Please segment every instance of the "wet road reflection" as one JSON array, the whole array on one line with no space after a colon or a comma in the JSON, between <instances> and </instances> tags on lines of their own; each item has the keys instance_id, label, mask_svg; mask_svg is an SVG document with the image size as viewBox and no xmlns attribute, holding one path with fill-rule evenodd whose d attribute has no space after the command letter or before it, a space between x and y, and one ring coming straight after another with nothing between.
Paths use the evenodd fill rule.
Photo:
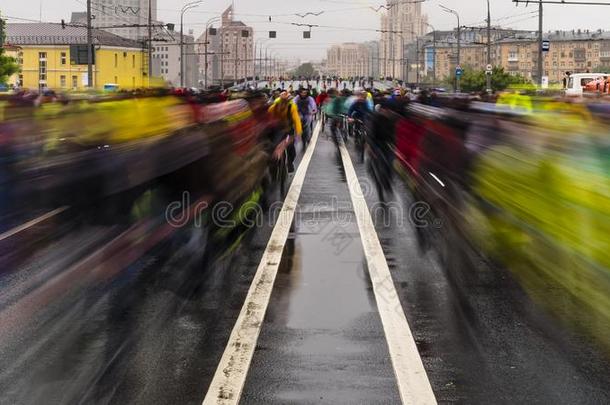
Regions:
<instances>
[{"instance_id":1,"label":"wet road reflection","mask_svg":"<svg viewBox=\"0 0 610 405\"><path fill-rule=\"evenodd\" d=\"M345 178L333 144L328 139L320 138L302 193L292 234L287 244L273 294L242 398L243 403L396 403L399 399L385 338L368 279L363 277L364 271L362 265L364 256Z\"/></svg>"}]
</instances>

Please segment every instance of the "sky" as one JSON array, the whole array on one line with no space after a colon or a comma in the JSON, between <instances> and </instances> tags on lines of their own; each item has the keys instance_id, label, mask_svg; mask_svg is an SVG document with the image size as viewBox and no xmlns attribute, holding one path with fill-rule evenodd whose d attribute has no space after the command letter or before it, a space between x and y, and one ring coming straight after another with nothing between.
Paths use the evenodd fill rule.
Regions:
<instances>
[{"instance_id":1,"label":"sky","mask_svg":"<svg viewBox=\"0 0 610 405\"><path fill-rule=\"evenodd\" d=\"M266 42L276 55L287 60L313 61L322 59L331 45L346 42L357 42L378 39L379 34L374 31L380 27L380 14L370 8L385 4L385 0L234 0L236 18L255 28L255 38L265 39L268 30L278 31L278 38ZM545 5L544 31L566 29L610 29L610 0L597 0L609 4L605 6ZM4 16L39 20L42 9L42 21L59 22L63 19L69 20L71 11L85 11L85 0L0 0L0 10ZM487 0L424 0L422 8L429 18L429 22L439 30L449 30L456 26L456 17L442 11L439 4L459 11L462 25L483 25L486 18ZM512 0L489 0L493 24L512 28L538 30L537 4L515 6ZM194 30L196 37L203 32L208 19L217 16L231 4L231 0L204 0L202 5L185 13L185 31ZM180 8L190 0L158 0L158 16L161 21L179 24ZM309 29L292 25L292 23L316 24L324 27L312 28L311 40L302 39L302 31ZM322 15L302 17L295 15L310 12L317 13L322 11ZM111 0L115 3L121 4L121 0Z\"/></svg>"}]
</instances>

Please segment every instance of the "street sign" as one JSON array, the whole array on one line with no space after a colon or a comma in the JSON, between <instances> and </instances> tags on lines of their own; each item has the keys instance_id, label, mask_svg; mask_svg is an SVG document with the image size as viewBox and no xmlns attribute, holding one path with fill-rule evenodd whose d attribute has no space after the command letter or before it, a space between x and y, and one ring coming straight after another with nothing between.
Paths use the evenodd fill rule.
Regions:
<instances>
[{"instance_id":1,"label":"street sign","mask_svg":"<svg viewBox=\"0 0 610 405\"><path fill-rule=\"evenodd\" d=\"M490 64L489 63L486 67L486 71L488 72L492 72L493 70L493 66Z\"/></svg>"},{"instance_id":2,"label":"street sign","mask_svg":"<svg viewBox=\"0 0 610 405\"><path fill-rule=\"evenodd\" d=\"M459 77L463 74L463 70L462 70L461 66L457 65L459 66L456 66L456 70L455 73L457 77Z\"/></svg>"},{"instance_id":3,"label":"street sign","mask_svg":"<svg viewBox=\"0 0 610 405\"><path fill-rule=\"evenodd\" d=\"M544 52L548 52L550 49L550 41L548 40L543 40L542 43L542 51Z\"/></svg>"}]
</instances>

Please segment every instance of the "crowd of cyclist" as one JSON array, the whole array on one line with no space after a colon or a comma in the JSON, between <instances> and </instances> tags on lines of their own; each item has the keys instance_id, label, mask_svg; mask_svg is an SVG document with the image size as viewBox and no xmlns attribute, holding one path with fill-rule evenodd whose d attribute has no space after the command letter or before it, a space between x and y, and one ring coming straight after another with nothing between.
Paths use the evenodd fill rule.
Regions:
<instances>
[{"instance_id":1,"label":"crowd of cyclist","mask_svg":"<svg viewBox=\"0 0 610 405\"><path fill-rule=\"evenodd\" d=\"M585 308L589 318L588 334L603 339L610 324L610 256L609 251L610 219L610 109L607 103L532 96L523 90L501 94L494 103L481 103L479 96L455 97L422 90L416 94L400 86L379 91L363 80L307 86L307 80L292 88L292 81L260 90L195 92L162 90L80 98L51 93L22 92L0 100L0 216L5 224L11 208L24 209L36 194L55 197L49 208L120 194L122 203L135 203L147 188L160 187L191 191L195 196L208 195L215 201L227 201L239 208L251 202L269 202L270 196L295 168L296 144L302 140L305 149L310 142L315 124L321 120L323 132L338 144L355 145L377 186L380 201L391 201L397 177L403 179L413 200L425 202L430 208L414 227L421 247L428 252L434 244L446 264L455 245L466 240L513 271L527 290L544 300L545 286L552 285L565 292L577 308ZM235 229L230 241L239 241L244 229ZM552 301L544 304L569 319ZM243 210L234 210L235 219L243 219ZM427 226L438 222L442 228ZM127 190L135 197L124 197Z\"/></svg>"}]
</instances>

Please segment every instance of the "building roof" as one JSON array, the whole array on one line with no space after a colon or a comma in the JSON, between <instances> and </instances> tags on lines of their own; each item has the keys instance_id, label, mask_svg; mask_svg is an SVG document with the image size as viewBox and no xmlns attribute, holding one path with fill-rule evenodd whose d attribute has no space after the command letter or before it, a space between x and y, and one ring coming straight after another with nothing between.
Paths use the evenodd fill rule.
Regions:
<instances>
[{"instance_id":1,"label":"building roof","mask_svg":"<svg viewBox=\"0 0 610 405\"><path fill-rule=\"evenodd\" d=\"M64 30L61 24L49 23L8 23L6 26L6 42L15 45L68 45L87 44L87 29L84 27L66 26ZM93 29L93 43L97 45L114 46L128 48L142 48L143 44L140 42L121 37L105 31L97 29Z\"/></svg>"},{"instance_id":2,"label":"building roof","mask_svg":"<svg viewBox=\"0 0 610 405\"><path fill-rule=\"evenodd\" d=\"M575 30L571 31L557 31L547 32L543 34L543 39L553 42L572 41L581 41L604 40L610 39L610 31L602 31ZM520 33L511 38L507 38L497 41L503 43L520 42L530 42L538 40L538 35L535 31L530 33Z\"/></svg>"}]
</instances>

